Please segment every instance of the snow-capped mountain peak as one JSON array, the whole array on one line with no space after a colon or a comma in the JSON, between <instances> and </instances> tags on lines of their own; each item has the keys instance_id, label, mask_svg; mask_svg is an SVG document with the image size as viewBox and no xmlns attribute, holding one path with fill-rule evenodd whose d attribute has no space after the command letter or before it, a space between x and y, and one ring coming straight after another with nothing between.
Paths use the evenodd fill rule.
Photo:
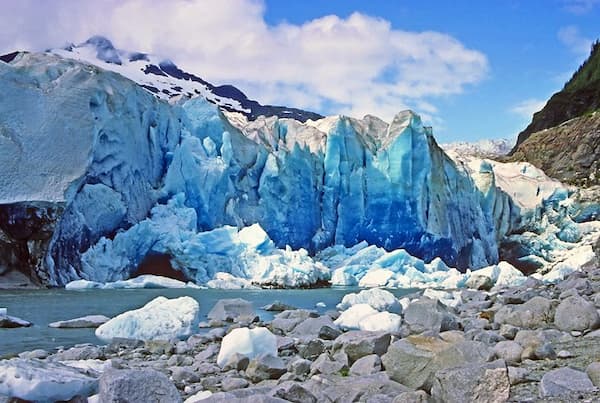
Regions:
<instances>
[{"instance_id":1,"label":"snow-capped mountain peak","mask_svg":"<svg viewBox=\"0 0 600 403\"><path fill-rule=\"evenodd\" d=\"M137 83L158 98L174 103L182 97L189 98L200 96L217 105L226 111L243 113L249 120L253 120L260 116L274 116L290 118L303 122L309 119L315 120L323 117L318 114L298 109L279 106L262 105L256 101L247 98L245 94L237 88L231 85L224 85L216 86L195 75L182 70L173 61L153 55L140 52L133 52L117 49L110 40L102 36L94 36L80 44L70 44L62 48L52 49L48 51L59 56L85 62L107 70L116 72Z\"/></svg>"}]
</instances>

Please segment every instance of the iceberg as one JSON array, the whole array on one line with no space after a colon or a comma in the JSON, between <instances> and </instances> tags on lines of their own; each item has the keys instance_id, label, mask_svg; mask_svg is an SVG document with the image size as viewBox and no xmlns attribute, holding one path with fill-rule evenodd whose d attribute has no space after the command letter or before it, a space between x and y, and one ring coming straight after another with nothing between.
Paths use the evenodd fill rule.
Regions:
<instances>
[{"instance_id":1,"label":"iceberg","mask_svg":"<svg viewBox=\"0 0 600 403\"><path fill-rule=\"evenodd\" d=\"M169 340L177 338L184 338L189 336L196 330L199 320L199 303L191 297L182 297L169 300L161 296L151 301L141 308L123 313L119 315L98 327L95 332L96 336L106 342L110 342L114 337L141 340Z\"/></svg>"}]
</instances>

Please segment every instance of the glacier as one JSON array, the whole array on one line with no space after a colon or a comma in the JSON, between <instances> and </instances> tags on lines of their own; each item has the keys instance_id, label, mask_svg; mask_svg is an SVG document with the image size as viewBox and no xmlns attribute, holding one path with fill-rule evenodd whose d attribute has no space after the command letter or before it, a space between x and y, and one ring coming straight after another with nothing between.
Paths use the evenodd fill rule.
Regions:
<instances>
[{"instance_id":1,"label":"glacier","mask_svg":"<svg viewBox=\"0 0 600 403\"><path fill-rule=\"evenodd\" d=\"M399 112L389 124L369 114L362 119L334 116L302 123L293 119L261 116L251 121L241 113L224 112L201 96L168 104L117 73L49 53L18 53L7 62L0 62L0 82L7 97L0 98L0 204L11 207L24 203L35 210L42 202L57 206L49 241L39 252L44 260L33 269L40 283L59 287L77 280L109 284L133 278L148 256L165 256L186 281L217 286L233 281L242 286L307 287L321 284L402 287L438 284L447 287L463 287L472 268L496 267L500 259L499 243L513 235L531 251L541 244L539 255L552 239L540 235L546 230L568 245L584 236L582 224L572 221L568 212L569 191L556 184L530 177L532 170L522 173L523 182L515 182L498 162L452 159L437 144L430 128L423 125L418 115L410 111ZM525 230L543 215L548 223L528 241ZM28 243L35 234L14 236L14 243ZM532 180L538 187L531 197Z\"/></svg>"}]
</instances>

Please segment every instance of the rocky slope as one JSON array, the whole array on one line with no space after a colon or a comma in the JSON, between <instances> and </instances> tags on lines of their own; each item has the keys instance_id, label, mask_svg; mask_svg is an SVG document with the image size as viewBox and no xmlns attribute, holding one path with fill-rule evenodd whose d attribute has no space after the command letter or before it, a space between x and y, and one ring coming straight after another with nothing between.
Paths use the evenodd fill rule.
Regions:
<instances>
[{"instance_id":1,"label":"rocky slope","mask_svg":"<svg viewBox=\"0 0 600 403\"><path fill-rule=\"evenodd\" d=\"M585 186L598 185L600 181L597 162L600 158L600 117L597 112L600 108L600 42L595 42L589 57L562 89L551 97L542 110L534 114L532 121L526 129L519 134L516 145L511 152L510 161L528 161L541 168L549 175L566 183Z\"/></svg>"},{"instance_id":2,"label":"rocky slope","mask_svg":"<svg viewBox=\"0 0 600 403\"><path fill-rule=\"evenodd\" d=\"M50 351L36 350L20 353L18 358L0 359L0 400L15 397L28 400L68 400L78 396L89 401L151 401L159 395L172 402L244 402L251 398L258 401L299 402L375 401L382 402L550 402L597 401L600 397L600 315L600 272L597 263L555 284L544 284L531 278L518 287L493 287L480 282L475 288L452 291L425 290L399 299L387 290L374 289L344 296L338 307L323 314L276 303L262 309L278 312L271 321L260 320L265 315L243 299L220 300L208 314L198 330L198 302L188 296L170 300L160 296L142 308L119 315L100 326L95 332L110 344L104 346L82 345Z\"/></svg>"}]
</instances>

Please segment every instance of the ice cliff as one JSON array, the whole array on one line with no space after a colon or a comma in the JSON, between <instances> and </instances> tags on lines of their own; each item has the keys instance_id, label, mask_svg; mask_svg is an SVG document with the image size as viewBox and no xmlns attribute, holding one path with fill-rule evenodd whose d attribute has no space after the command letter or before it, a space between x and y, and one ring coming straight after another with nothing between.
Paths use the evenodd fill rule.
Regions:
<instances>
[{"instance_id":1,"label":"ice cliff","mask_svg":"<svg viewBox=\"0 0 600 403\"><path fill-rule=\"evenodd\" d=\"M199 97L172 105L157 99L133 82L113 72L50 54L18 53L0 63L0 82L4 96L0 97L0 202L5 206L54 202L62 208L36 274L43 283L60 286L72 280L113 281L129 278L149 254L169 255L172 266L192 281L207 282L219 271L239 274L265 285L274 277L276 285L285 285L288 277L299 278L298 286L328 280L328 272L309 256L333 245L351 247L362 242L389 250L401 248L427 262L439 257L451 267L478 268L498 262L498 241L520 221L520 209L507 194L496 186L493 170L483 163L475 174L449 158L437 145L430 129L423 126L418 116L410 111L400 112L389 124L369 115L360 120L338 115L307 123L273 117L250 120L236 113L225 115L214 105Z\"/></svg>"}]
</instances>

